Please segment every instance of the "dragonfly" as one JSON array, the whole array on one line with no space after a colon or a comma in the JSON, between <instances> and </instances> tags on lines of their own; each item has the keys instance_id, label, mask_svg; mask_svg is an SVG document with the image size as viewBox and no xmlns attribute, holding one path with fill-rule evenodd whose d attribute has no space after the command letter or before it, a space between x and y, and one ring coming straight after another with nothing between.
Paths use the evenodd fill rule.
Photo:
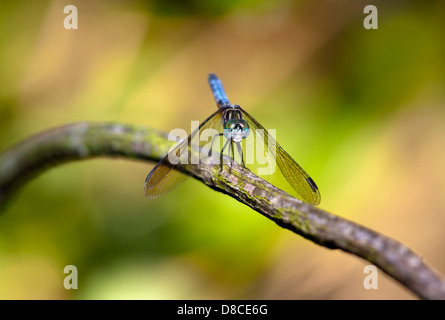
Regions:
<instances>
[{"instance_id":1,"label":"dragonfly","mask_svg":"<svg viewBox=\"0 0 445 320\"><path fill-rule=\"evenodd\" d=\"M215 74L209 74L208 82L217 105L218 109L203 122L187 137L171 148L167 155L156 165L146 178L144 187L145 195L150 198L156 198L174 189L189 177L182 172L181 167L196 164L220 165L220 174L225 164L230 169L235 163L270 181L285 181L290 190L301 200L314 205L318 205L321 199L319 189L313 180L295 160L279 145L271 131L266 130L262 125L238 105L231 104L227 97L221 81Z\"/></svg>"}]
</instances>

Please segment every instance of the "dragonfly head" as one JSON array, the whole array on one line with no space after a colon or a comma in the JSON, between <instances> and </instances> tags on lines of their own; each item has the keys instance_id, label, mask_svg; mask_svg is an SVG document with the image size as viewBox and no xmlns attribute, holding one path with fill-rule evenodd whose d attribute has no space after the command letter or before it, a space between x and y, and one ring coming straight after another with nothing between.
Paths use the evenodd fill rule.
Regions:
<instances>
[{"instance_id":1,"label":"dragonfly head","mask_svg":"<svg viewBox=\"0 0 445 320\"><path fill-rule=\"evenodd\" d=\"M248 125L247 121L246 121L242 119L229 119L225 124L224 126L223 133L226 138L229 139L233 140L235 142L239 142L241 141L249 135L250 131L249 125Z\"/></svg>"}]
</instances>

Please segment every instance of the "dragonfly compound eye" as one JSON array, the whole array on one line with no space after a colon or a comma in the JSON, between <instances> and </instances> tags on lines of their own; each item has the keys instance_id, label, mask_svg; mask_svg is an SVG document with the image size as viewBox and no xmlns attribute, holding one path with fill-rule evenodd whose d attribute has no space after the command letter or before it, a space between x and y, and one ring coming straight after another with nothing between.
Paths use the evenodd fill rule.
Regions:
<instances>
[{"instance_id":1,"label":"dragonfly compound eye","mask_svg":"<svg viewBox=\"0 0 445 320\"><path fill-rule=\"evenodd\" d=\"M226 123L224 127L223 132L224 136L228 139L232 139L235 142L239 142L241 141L249 135L250 131L249 125L248 125L247 121L246 121L242 119L229 119Z\"/></svg>"}]
</instances>

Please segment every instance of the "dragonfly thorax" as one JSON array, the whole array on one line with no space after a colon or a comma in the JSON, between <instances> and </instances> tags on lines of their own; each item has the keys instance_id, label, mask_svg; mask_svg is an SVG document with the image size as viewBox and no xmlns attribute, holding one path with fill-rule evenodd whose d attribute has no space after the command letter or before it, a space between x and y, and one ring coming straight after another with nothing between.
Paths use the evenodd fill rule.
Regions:
<instances>
[{"instance_id":1,"label":"dragonfly thorax","mask_svg":"<svg viewBox=\"0 0 445 320\"><path fill-rule=\"evenodd\" d=\"M233 140L235 142L239 142L246 138L249 134L250 133L250 129L248 124L246 120L240 119L229 119L225 124L224 126L223 133L226 138L229 139Z\"/></svg>"}]
</instances>

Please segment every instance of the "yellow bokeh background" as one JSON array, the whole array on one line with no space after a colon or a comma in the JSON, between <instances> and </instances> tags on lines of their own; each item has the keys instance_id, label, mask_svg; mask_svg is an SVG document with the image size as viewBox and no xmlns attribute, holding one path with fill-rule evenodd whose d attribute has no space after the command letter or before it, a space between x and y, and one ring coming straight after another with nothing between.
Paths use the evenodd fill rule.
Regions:
<instances>
[{"instance_id":1,"label":"yellow bokeh background","mask_svg":"<svg viewBox=\"0 0 445 320\"><path fill-rule=\"evenodd\" d=\"M52 1L5 2L0 4L0 151L42 130L80 121L112 121L149 126L167 132L175 127L190 130L190 120L204 121L216 108L206 80L210 71L219 75L232 102L241 105L265 127L277 129L277 140L314 179L321 190L323 209L376 230L407 245L440 273L445 275L445 259L443 255L445 215L445 45L443 36L445 12L444 2L374 1L378 11L378 30L367 30L363 27L365 1L267 1L263 0L219 1L188 0L184 1ZM0 216L0 299L416 299L414 295L380 271L377 291L363 288L365 261L340 251L326 249L282 228L228 196L215 192L193 178L165 196L152 200L143 196L143 181L155 164L113 159L96 159L63 165L47 171L24 187ZM66 290L63 285L65 265L76 265L79 274L77 290ZM67 4L78 8L78 30L66 30L63 23Z\"/></svg>"}]
</instances>

